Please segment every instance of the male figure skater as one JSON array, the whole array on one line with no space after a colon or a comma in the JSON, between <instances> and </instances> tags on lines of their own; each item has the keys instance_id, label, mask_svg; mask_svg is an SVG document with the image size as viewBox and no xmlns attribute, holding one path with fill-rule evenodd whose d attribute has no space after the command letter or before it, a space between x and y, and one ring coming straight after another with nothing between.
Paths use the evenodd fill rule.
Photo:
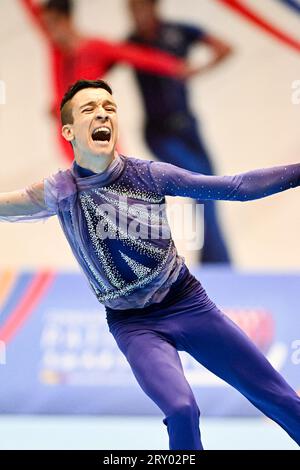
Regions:
<instances>
[{"instance_id":1,"label":"male figure skater","mask_svg":"<svg viewBox=\"0 0 300 470\"><path fill-rule=\"evenodd\" d=\"M187 83L182 81L174 80L171 76L154 75L151 71L135 70L135 75L144 105L145 111L145 120L144 135L146 143L158 160L173 164L188 170L210 175L215 173L209 153L199 129L199 125L190 107ZM198 73L202 74L212 69L229 57L232 51L227 43L197 26L162 20L159 11L159 0L127 0L130 13L133 20L133 31L129 38L134 45L153 47L182 59L187 59L192 48L205 44L211 52L211 56L207 64L198 66ZM214 201L206 201L204 215L205 226L204 231L204 244L200 254L201 263L230 263L230 255L218 219Z\"/></svg>"},{"instance_id":2,"label":"male figure skater","mask_svg":"<svg viewBox=\"0 0 300 470\"><path fill-rule=\"evenodd\" d=\"M103 76L114 65L121 62L129 64L134 67L155 74L170 75L182 79L193 74L193 68L189 66L182 60L149 47L137 46L133 44L113 43L101 38L85 37L75 25L73 18L73 0L47 0L39 5L30 0L20 0L26 10L42 32L50 47L53 90L53 100L51 111L58 124L59 139L64 155L70 163L73 159L72 149L61 136L60 127L59 105L64 94L70 85L80 78L95 79Z\"/></svg>"},{"instance_id":3,"label":"male figure skater","mask_svg":"<svg viewBox=\"0 0 300 470\"><path fill-rule=\"evenodd\" d=\"M170 449L202 449L199 427L199 410L191 389L184 375L178 352L183 349L207 368L237 389L264 413L279 424L300 445L300 398L241 330L222 313L208 296L198 280L193 277L177 252L169 232L163 203L166 195L191 197L206 200L216 199L245 201L268 196L300 185L300 163L257 170L233 176L208 176L188 171L166 163L141 160L120 155L116 151L118 130L117 107L110 86L104 81L81 81L74 83L61 102L62 134L72 146L75 160L72 167L20 191L0 193L0 221L20 221L44 218L57 215L67 239L98 300L105 304L109 329L127 359L138 382L144 391L163 411L169 435Z\"/></svg>"}]
</instances>

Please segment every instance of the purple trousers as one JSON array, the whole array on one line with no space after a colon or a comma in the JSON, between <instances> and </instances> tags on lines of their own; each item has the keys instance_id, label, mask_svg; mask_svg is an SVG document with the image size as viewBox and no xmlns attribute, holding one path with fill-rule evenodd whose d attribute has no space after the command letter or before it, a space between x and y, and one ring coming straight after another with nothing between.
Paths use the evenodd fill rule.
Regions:
<instances>
[{"instance_id":1,"label":"purple trousers","mask_svg":"<svg viewBox=\"0 0 300 470\"><path fill-rule=\"evenodd\" d=\"M108 319L109 327L120 349L125 356L141 388L157 405L165 415L164 422L168 429L170 449L183 449L188 450L203 449L199 426L200 412L189 384L185 377L178 351L185 351L209 370L241 392L247 399L267 416L276 422L300 445L300 398L236 324L227 317L208 299L204 290L199 282L189 274L189 279L184 283L188 286L183 297L173 290L161 304L135 311L134 315L114 321Z\"/></svg>"}]
</instances>

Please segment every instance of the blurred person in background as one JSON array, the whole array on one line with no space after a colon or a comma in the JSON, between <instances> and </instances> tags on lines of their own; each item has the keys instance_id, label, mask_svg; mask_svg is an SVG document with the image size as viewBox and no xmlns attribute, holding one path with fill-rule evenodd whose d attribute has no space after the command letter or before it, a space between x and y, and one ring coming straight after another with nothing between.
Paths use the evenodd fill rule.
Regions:
<instances>
[{"instance_id":1,"label":"blurred person in background","mask_svg":"<svg viewBox=\"0 0 300 470\"><path fill-rule=\"evenodd\" d=\"M167 163L150 161L120 155L116 149L118 134L117 105L109 85L102 80L92 81L80 80L68 90L61 103L62 134L74 151L74 162L72 166L24 189L0 194L0 221L16 222L37 220L57 215L68 242L98 301L105 305L107 325L119 348L125 356L135 377L142 389L162 411L169 436L170 449L203 449L199 426L200 411L191 388L185 376L178 351L185 351L212 372L236 389L261 411L276 422L300 445L300 398L243 331L225 315L208 296L200 282L192 275L176 249L166 215L165 196L182 196L202 200L249 201L265 197L300 186L300 163L255 170L232 176L209 176L189 171Z\"/></svg>"},{"instance_id":2,"label":"blurred person in background","mask_svg":"<svg viewBox=\"0 0 300 470\"><path fill-rule=\"evenodd\" d=\"M136 46L132 44L113 43L102 38L87 37L80 32L75 25L73 15L73 0L49 0L38 3L32 0L19 0L26 10L43 33L50 47L53 90L53 102L51 108L51 113L57 122L60 142L64 155L70 163L73 159L72 149L61 135L59 105L63 96L70 84L81 78L94 79L102 77L115 63L124 62L145 71L150 71L154 74L168 75L182 79L189 75L193 71L183 61L169 55L148 47Z\"/></svg>"},{"instance_id":3,"label":"blurred person in background","mask_svg":"<svg viewBox=\"0 0 300 470\"><path fill-rule=\"evenodd\" d=\"M147 144L154 155L161 161L173 164L188 170L209 175L215 174L210 156L199 130L199 126L190 108L187 84L171 78L155 75L148 71L135 70L135 74L144 105L145 113L145 121L144 136ZM129 9L134 25L134 31L130 34L129 39L133 44L150 47L154 47L183 59L187 59L192 46L205 44L210 49L211 57L208 63L194 68L199 74L204 73L221 63L232 53L231 47L223 41L199 27L178 22L171 22L162 20L159 13L159 0L127 0ZM199 257L202 263L230 263L230 255L218 221L215 204L211 201L205 203L204 214L204 245Z\"/></svg>"}]
</instances>

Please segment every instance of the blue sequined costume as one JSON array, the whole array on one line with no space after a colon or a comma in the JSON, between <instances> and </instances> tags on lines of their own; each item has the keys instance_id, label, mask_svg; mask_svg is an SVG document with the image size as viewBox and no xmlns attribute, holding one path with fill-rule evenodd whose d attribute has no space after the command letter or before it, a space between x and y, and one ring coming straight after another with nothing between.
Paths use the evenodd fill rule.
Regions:
<instances>
[{"instance_id":1,"label":"blue sequined costume","mask_svg":"<svg viewBox=\"0 0 300 470\"><path fill-rule=\"evenodd\" d=\"M188 171L167 163L140 160L119 155L111 164L104 173L81 177L74 166L69 170L61 171L45 180L46 203L50 214L57 214L74 254L87 277L100 302L113 309L123 310L133 308L141 308L161 301L166 295L171 285L175 282L184 263L183 258L179 256L172 239L166 216L165 196L184 196L204 200L217 200L246 201L264 197L299 185L300 171L300 164L257 170L234 176L208 176ZM163 237L150 237L151 233L164 233ZM141 228L141 237L134 229L137 224Z\"/></svg>"},{"instance_id":2,"label":"blue sequined costume","mask_svg":"<svg viewBox=\"0 0 300 470\"><path fill-rule=\"evenodd\" d=\"M245 201L268 196L300 185L300 164L296 164L252 171L236 176L206 176L184 170L169 164L152 162L118 156L102 174L81 173L75 163L71 170L62 171L45 180L45 199L47 210L43 207L31 217L27 216L22 220L57 215L74 254L86 275L98 299L106 305L109 328L120 349L126 357L137 380L143 390L165 414L164 422L168 430L171 449L203 449L199 427L200 412L191 389L184 375L178 351L186 351L208 369L240 391L250 402L280 425L300 445L300 398L243 332L221 312L209 298L198 280L193 277L176 251L171 235L153 238L133 236L134 230L127 230L131 224L139 225L144 235L148 229L166 228L165 207L159 208L166 195L191 197L208 200L216 199ZM35 201L34 188L27 188L27 192ZM158 209L151 213L152 205Z\"/></svg>"}]
</instances>

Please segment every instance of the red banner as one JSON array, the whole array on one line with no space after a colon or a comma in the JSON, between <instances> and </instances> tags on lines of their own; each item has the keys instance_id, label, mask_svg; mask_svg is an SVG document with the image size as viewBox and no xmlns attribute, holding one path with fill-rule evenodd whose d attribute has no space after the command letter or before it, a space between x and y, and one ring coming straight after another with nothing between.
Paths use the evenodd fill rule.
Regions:
<instances>
[{"instance_id":1,"label":"red banner","mask_svg":"<svg viewBox=\"0 0 300 470\"><path fill-rule=\"evenodd\" d=\"M287 34L272 24L252 9L245 5L242 1L236 0L216 0L242 16L248 21L263 30L268 34L277 40L296 51L300 53L300 41L291 37Z\"/></svg>"}]
</instances>

